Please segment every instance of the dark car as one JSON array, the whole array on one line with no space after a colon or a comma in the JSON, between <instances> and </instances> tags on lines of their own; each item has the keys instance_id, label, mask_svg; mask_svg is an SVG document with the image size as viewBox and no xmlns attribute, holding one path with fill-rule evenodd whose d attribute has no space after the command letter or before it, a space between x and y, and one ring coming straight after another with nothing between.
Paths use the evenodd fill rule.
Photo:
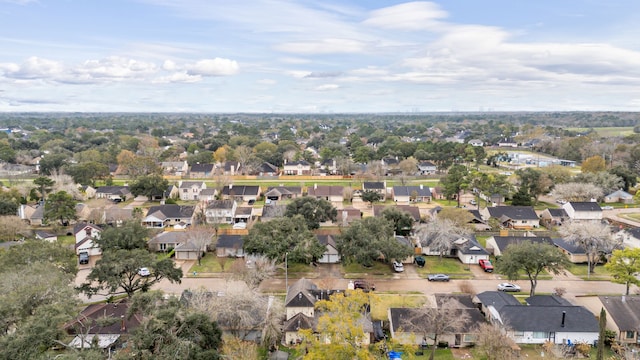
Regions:
<instances>
[{"instance_id":1,"label":"dark car","mask_svg":"<svg viewBox=\"0 0 640 360\"><path fill-rule=\"evenodd\" d=\"M257 200L251 199L248 201L248 205L254 205L256 201Z\"/></svg>"},{"instance_id":2,"label":"dark car","mask_svg":"<svg viewBox=\"0 0 640 360\"><path fill-rule=\"evenodd\" d=\"M367 291L371 291L375 290L375 284L372 283L365 280L354 280L354 289L360 289L366 292Z\"/></svg>"},{"instance_id":3,"label":"dark car","mask_svg":"<svg viewBox=\"0 0 640 360\"><path fill-rule=\"evenodd\" d=\"M414 259L415 264L420 267L424 267L426 262L425 258L421 256L416 256Z\"/></svg>"},{"instance_id":4,"label":"dark car","mask_svg":"<svg viewBox=\"0 0 640 360\"><path fill-rule=\"evenodd\" d=\"M84 251L79 253L79 264L88 264L89 262L89 256L88 252L84 252Z\"/></svg>"}]
</instances>

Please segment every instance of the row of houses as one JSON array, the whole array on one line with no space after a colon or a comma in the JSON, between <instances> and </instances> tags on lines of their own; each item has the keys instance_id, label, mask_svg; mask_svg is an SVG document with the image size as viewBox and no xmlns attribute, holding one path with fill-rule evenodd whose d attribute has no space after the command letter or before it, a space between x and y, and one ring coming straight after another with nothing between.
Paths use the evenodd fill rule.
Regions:
<instances>
[{"instance_id":1,"label":"row of houses","mask_svg":"<svg viewBox=\"0 0 640 360\"><path fill-rule=\"evenodd\" d=\"M391 336L398 344L433 345L432 313L446 309L449 316L465 319L464 323L454 331L450 330L443 334L438 334L439 343L444 343L451 347L464 347L473 345L478 334L478 325L485 323L491 324L513 341L514 351L518 350L517 344L542 344L548 341L555 344L567 345L581 343L595 345L598 339L599 331L598 319L591 310L584 306L574 304L557 295L538 295L527 298L523 304L511 294L498 291L486 291L474 296L463 294L435 294L429 302L433 307L417 308L389 308L387 319ZM285 301L286 317L284 328L285 343L292 344L302 341L299 330L303 329L315 331L319 315L315 308L316 301L328 298L332 295L346 290L323 290L307 279L300 279L289 287ZM607 328L616 332L618 341L623 344L637 344L640 325L640 296L600 296L598 304L592 306L604 308L607 313ZM379 339L375 324L371 319L370 314L365 313L365 320L359 325L362 332L360 344L366 345Z\"/></svg>"},{"instance_id":2,"label":"row of houses","mask_svg":"<svg viewBox=\"0 0 640 360\"><path fill-rule=\"evenodd\" d=\"M285 175L294 176L323 175L333 175L341 173L340 166L340 162L333 159L328 159L321 162L312 163L305 160L289 161L285 160L282 169L268 162L265 162L256 167L249 167L243 168L243 165L239 162L228 161L220 164L206 163L200 163L189 165L186 161L170 162L162 162L160 165L163 171L164 175L195 178L210 178L216 175L226 175L230 176L239 175L268 176L276 176ZM422 161L417 164L414 175L431 175L437 173L437 167L432 161ZM393 173L399 170L400 160L396 157L389 157L381 159L380 163L385 171L385 173ZM364 172L367 166L365 163L357 166Z\"/></svg>"}]
</instances>

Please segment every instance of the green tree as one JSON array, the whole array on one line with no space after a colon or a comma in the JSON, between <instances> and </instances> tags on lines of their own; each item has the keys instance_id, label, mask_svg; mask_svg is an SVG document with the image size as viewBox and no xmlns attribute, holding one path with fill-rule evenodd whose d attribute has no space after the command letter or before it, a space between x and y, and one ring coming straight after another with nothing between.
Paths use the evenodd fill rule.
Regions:
<instances>
[{"instance_id":1,"label":"green tree","mask_svg":"<svg viewBox=\"0 0 640 360\"><path fill-rule=\"evenodd\" d=\"M300 215L295 215L291 217L277 218L268 222L261 222L257 223L250 229L249 233L244 239L244 249L246 254L262 254L271 259L276 259L283 262L286 253L288 261L302 263L309 263L320 258L326 249L320 244L315 235L310 231L304 218Z\"/></svg>"},{"instance_id":2,"label":"green tree","mask_svg":"<svg viewBox=\"0 0 640 360\"><path fill-rule=\"evenodd\" d=\"M602 307L599 318L599 333L597 347L597 353L596 360L604 360L605 341L606 337L606 326L607 322L606 315L606 311Z\"/></svg>"},{"instance_id":3,"label":"green tree","mask_svg":"<svg viewBox=\"0 0 640 360\"><path fill-rule=\"evenodd\" d=\"M636 186L637 182L637 177L635 173L631 170L625 167L621 166L617 166L609 170L609 174L610 173L619 177L623 179L624 183L623 190L625 191L629 191L629 189Z\"/></svg>"},{"instance_id":4,"label":"green tree","mask_svg":"<svg viewBox=\"0 0 640 360\"><path fill-rule=\"evenodd\" d=\"M6 272L10 272L23 267L30 267L40 263L47 263L53 266L61 272L70 276L70 278L74 278L78 270L77 263L77 258L75 252L62 244L55 242L28 240L21 244L10 247L0 252L0 273Z\"/></svg>"},{"instance_id":5,"label":"green tree","mask_svg":"<svg viewBox=\"0 0 640 360\"><path fill-rule=\"evenodd\" d=\"M50 195L48 199L45 201L44 210L44 217L45 221L58 220L60 224L66 224L73 220L77 219L76 207L76 202L71 195L64 191L60 191Z\"/></svg>"},{"instance_id":6,"label":"green tree","mask_svg":"<svg viewBox=\"0 0 640 360\"><path fill-rule=\"evenodd\" d=\"M366 310L375 294L365 293L361 290L355 290L348 293L339 293L332 295L330 299L316 302L315 307L321 315L318 320L317 331L322 336L316 337L311 330L301 330L300 332L304 340L304 345L307 349L303 359L308 360L340 359L359 360L367 360L374 359L374 355L367 346L361 345L365 337L370 336L363 330L363 324L367 316Z\"/></svg>"},{"instance_id":7,"label":"green tree","mask_svg":"<svg viewBox=\"0 0 640 360\"><path fill-rule=\"evenodd\" d=\"M554 184L548 174L542 172L533 168L526 168L515 171L520 181L520 188L524 188L534 199L536 204L540 195L548 193L552 190Z\"/></svg>"},{"instance_id":8,"label":"green tree","mask_svg":"<svg viewBox=\"0 0 640 360\"><path fill-rule=\"evenodd\" d=\"M384 218L372 217L367 217L363 219L354 221L348 228L344 229L342 233L337 240L337 248L345 262L355 262L367 266L371 266L375 260L379 260L390 261L394 259L404 259L413 254L413 248L402 244L398 242L394 235L394 226L393 222Z\"/></svg>"},{"instance_id":9,"label":"green tree","mask_svg":"<svg viewBox=\"0 0 640 360\"><path fill-rule=\"evenodd\" d=\"M221 332L216 322L211 320L208 314L188 307L175 297L165 300L160 292L150 292L135 295L132 300L132 305L129 310L130 317L137 312L143 314L143 320L138 328L133 331L130 338L131 349L136 359L146 360L157 359L163 360L176 359L186 360L188 359L203 360L207 359L216 360L221 358L219 350L222 346ZM131 358L130 353L126 353L122 358Z\"/></svg>"},{"instance_id":10,"label":"green tree","mask_svg":"<svg viewBox=\"0 0 640 360\"><path fill-rule=\"evenodd\" d=\"M529 280L531 285L530 296L534 296L539 275L543 270L556 275L562 273L570 264L568 258L557 248L551 244L525 241L517 244L509 245L497 262L495 271L505 275L511 280L518 280L522 271Z\"/></svg>"},{"instance_id":11,"label":"green tree","mask_svg":"<svg viewBox=\"0 0 640 360\"><path fill-rule=\"evenodd\" d=\"M619 250L614 250L612 255L605 267L612 274L612 282L626 285L626 295L629 295L631 285L640 286L640 248L626 248Z\"/></svg>"},{"instance_id":12,"label":"green tree","mask_svg":"<svg viewBox=\"0 0 640 360\"><path fill-rule=\"evenodd\" d=\"M441 183L444 188L444 193L447 199L457 199L458 205L460 207L460 193L467 185L467 176L469 173L467 169L464 165L453 165L449 170L447 174L441 179Z\"/></svg>"},{"instance_id":13,"label":"green tree","mask_svg":"<svg viewBox=\"0 0 640 360\"><path fill-rule=\"evenodd\" d=\"M329 221L336 221L337 215L337 210L329 201L322 199L317 199L306 195L305 197L297 198L287 205L284 216L287 217L293 217L296 215L302 215L306 222L309 229L313 230L319 228L321 222Z\"/></svg>"},{"instance_id":14,"label":"green tree","mask_svg":"<svg viewBox=\"0 0 640 360\"><path fill-rule=\"evenodd\" d=\"M107 227L101 232L99 237L95 238L93 241L102 251L121 250L147 249L147 241L149 238L149 229L142 226L140 222L131 220L133 221L126 221L121 227Z\"/></svg>"},{"instance_id":15,"label":"green tree","mask_svg":"<svg viewBox=\"0 0 640 360\"><path fill-rule=\"evenodd\" d=\"M130 186L131 193L135 196L141 195L145 195L150 200L155 196L161 196L167 189L169 185L167 180L162 177L162 175L156 174L149 175L145 175L141 176L134 180Z\"/></svg>"},{"instance_id":16,"label":"green tree","mask_svg":"<svg viewBox=\"0 0 640 360\"><path fill-rule=\"evenodd\" d=\"M171 282L180 283L183 274L181 269L175 267L172 260L167 258L158 259L155 255L146 250L140 249L127 250L123 249L104 250L102 256L91 270L87 277L87 282L82 284L78 289L90 297L96 294L111 296L124 293L130 298L137 291L147 292L155 284L166 278ZM147 276L141 276L137 273L141 267L147 267L151 274Z\"/></svg>"},{"instance_id":17,"label":"green tree","mask_svg":"<svg viewBox=\"0 0 640 360\"><path fill-rule=\"evenodd\" d=\"M84 185L90 185L95 186L97 180L103 180L107 178L110 173L108 165L106 164L94 161L91 161L70 166L66 167L66 172L71 176L76 183Z\"/></svg>"},{"instance_id":18,"label":"green tree","mask_svg":"<svg viewBox=\"0 0 640 360\"><path fill-rule=\"evenodd\" d=\"M514 193L512 199L512 206L531 206L532 204L532 199L531 195L526 187L520 187L517 192Z\"/></svg>"},{"instance_id":19,"label":"green tree","mask_svg":"<svg viewBox=\"0 0 640 360\"><path fill-rule=\"evenodd\" d=\"M44 176L40 176L33 180L34 185L36 185L40 195L40 199L43 200L45 199L46 195L52 188L55 183L55 181L48 177Z\"/></svg>"},{"instance_id":20,"label":"green tree","mask_svg":"<svg viewBox=\"0 0 640 360\"><path fill-rule=\"evenodd\" d=\"M394 232L399 235L406 236L410 234L413 227L414 221L412 215L395 207L386 207L381 213L382 217L392 222L394 226Z\"/></svg>"},{"instance_id":21,"label":"green tree","mask_svg":"<svg viewBox=\"0 0 640 360\"><path fill-rule=\"evenodd\" d=\"M61 153L52 153L42 157L39 163L40 167L40 173L44 175L50 175L55 172L59 172L62 168L66 166L68 162L68 155Z\"/></svg>"},{"instance_id":22,"label":"green tree","mask_svg":"<svg viewBox=\"0 0 640 360\"><path fill-rule=\"evenodd\" d=\"M366 202L369 202L372 206L374 202L381 201L383 196L379 193L379 192L371 190L366 190L362 192L362 200Z\"/></svg>"}]
</instances>

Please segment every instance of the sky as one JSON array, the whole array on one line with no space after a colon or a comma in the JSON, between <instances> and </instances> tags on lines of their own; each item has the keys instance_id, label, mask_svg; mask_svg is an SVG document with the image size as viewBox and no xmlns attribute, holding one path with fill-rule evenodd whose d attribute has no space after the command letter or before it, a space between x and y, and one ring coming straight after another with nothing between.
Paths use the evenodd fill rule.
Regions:
<instances>
[{"instance_id":1,"label":"sky","mask_svg":"<svg viewBox=\"0 0 640 360\"><path fill-rule=\"evenodd\" d=\"M281 0L0 0L0 112L97 112L320 113L559 111L640 111L640 0L448 0L435 1L353 0L349 1Z\"/></svg>"}]
</instances>

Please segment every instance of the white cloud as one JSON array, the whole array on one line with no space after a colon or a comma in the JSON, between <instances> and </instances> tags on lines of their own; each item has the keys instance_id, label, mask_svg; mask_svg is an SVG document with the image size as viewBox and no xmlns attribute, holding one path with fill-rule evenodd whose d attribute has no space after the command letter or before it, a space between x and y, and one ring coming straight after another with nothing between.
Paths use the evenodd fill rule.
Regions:
<instances>
[{"instance_id":1,"label":"white cloud","mask_svg":"<svg viewBox=\"0 0 640 360\"><path fill-rule=\"evenodd\" d=\"M314 90L319 91L331 91L336 90L340 88L340 86L336 84L323 84L325 85L321 85L314 88Z\"/></svg>"},{"instance_id":2,"label":"white cloud","mask_svg":"<svg viewBox=\"0 0 640 360\"><path fill-rule=\"evenodd\" d=\"M288 75L293 77L296 78L304 78L311 74L311 73L312 72L308 71L293 70L287 72Z\"/></svg>"},{"instance_id":3,"label":"white cloud","mask_svg":"<svg viewBox=\"0 0 640 360\"><path fill-rule=\"evenodd\" d=\"M161 77L154 80L153 79L153 83L194 83L202 81L202 75L191 75L184 72L177 72L167 76Z\"/></svg>"},{"instance_id":4,"label":"white cloud","mask_svg":"<svg viewBox=\"0 0 640 360\"><path fill-rule=\"evenodd\" d=\"M448 15L446 11L441 10L440 6L431 2L409 2L372 11L369 18L363 22L365 25L389 29L414 30L421 30L433 28L437 24L439 19L446 18Z\"/></svg>"},{"instance_id":5,"label":"white cloud","mask_svg":"<svg viewBox=\"0 0 640 360\"><path fill-rule=\"evenodd\" d=\"M87 76L94 79L140 79L152 74L156 73L158 69L156 65L152 63L114 56L99 60L90 60L86 61L80 66L74 69L74 73Z\"/></svg>"},{"instance_id":6,"label":"white cloud","mask_svg":"<svg viewBox=\"0 0 640 360\"><path fill-rule=\"evenodd\" d=\"M176 63L174 61L170 60L165 60L163 63L162 68L163 70L170 71L175 71L177 67Z\"/></svg>"},{"instance_id":7,"label":"white cloud","mask_svg":"<svg viewBox=\"0 0 640 360\"><path fill-rule=\"evenodd\" d=\"M274 85L278 82L276 80L270 79L259 79L261 80L257 80L257 83L261 85Z\"/></svg>"},{"instance_id":8,"label":"white cloud","mask_svg":"<svg viewBox=\"0 0 640 360\"><path fill-rule=\"evenodd\" d=\"M239 70L239 66L237 62L233 60L225 59L217 57L213 59L206 59L197 61L195 64L187 65L188 73L192 75L213 76L221 76L232 75L237 74Z\"/></svg>"},{"instance_id":9,"label":"white cloud","mask_svg":"<svg viewBox=\"0 0 640 360\"><path fill-rule=\"evenodd\" d=\"M286 42L276 46L278 50L286 52L302 54L321 54L344 53L363 53L367 47L367 44L361 41L351 39L331 38L327 39L308 41Z\"/></svg>"}]
</instances>

